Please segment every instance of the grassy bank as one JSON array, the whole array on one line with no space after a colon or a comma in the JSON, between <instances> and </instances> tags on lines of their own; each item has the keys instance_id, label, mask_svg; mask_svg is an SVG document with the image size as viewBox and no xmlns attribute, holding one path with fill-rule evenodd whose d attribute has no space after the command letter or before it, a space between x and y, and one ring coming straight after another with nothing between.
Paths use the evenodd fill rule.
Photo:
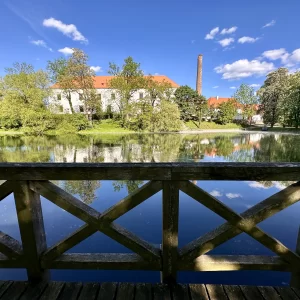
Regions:
<instances>
[{"instance_id":1,"label":"grassy bank","mask_svg":"<svg viewBox=\"0 0 300 300\"><path fill-rule=\"evenodd\" d=\"M0 129L0 136L5 136L10 135L8 136L17 135L23 135L24 133L20 130L4 130Z\"/></svg>"},{"instance_id":2,"label":"grassy bank","mask_svg":"<svg viewBox=\"0 0 300 300\"><path fill-rule=\"evenodd\" d=\"M117 123L112 121L113 120L102 120L99 124L95 124L93 127L93 128L85 130L79 132L79 134L89 134L112 133L134 133L134 131L123 128Z\"/></svg>"},{"instance_id":3,"label":"grassy bank","mask_svg":"<svg viewBox=\"0 0 300 300\"><path fill-rule=\"evenodd\" d=\"M185 123L185 124L188 129L195 130L199 130L204 129L202 130L213 129L240 129L243 128L239 125L233 123L229 123L224 125L218 124L214 122L201 122L200 127L200 129L194 122L190 121L188 122Z\"/></svg>"}]
</instances>

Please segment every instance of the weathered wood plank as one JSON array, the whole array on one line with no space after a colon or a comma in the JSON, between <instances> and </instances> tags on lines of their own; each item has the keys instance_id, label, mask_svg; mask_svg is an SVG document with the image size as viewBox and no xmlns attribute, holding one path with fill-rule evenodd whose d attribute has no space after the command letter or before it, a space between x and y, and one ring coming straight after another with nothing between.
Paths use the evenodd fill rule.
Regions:
<instances>
[{"instance_id":1,"label":"weathered wood plank","mask_svg":"<svg viewBox=\"0 0 300 300\"><path fill-rule=\"evenodd\" d=\"M190 300L188 288L188 286L183 284L175 284L177 285L173 285L171 291L172 289L172 299L175 300Z\"/></svg>"},{"instance_id":2,"label":"weathered wood plank","mask_svg":"<svg viewBox=\"0 0 300 300\"><path fill-rule=\"evenodd\" d=\"M150 181L123 199L113 206L108 209L109 210L104 211L99 219L101 221L105 221L109 223L117 219L137 206L149 198L154 195L162 189L162 181Z\"/></svg>"},{"instance_id":3,"label":"weathered wood plank","mask_svg":"<svg viewBox=\"0 0 300 300\"><path fill-rule=\"evenodd\" d=\"M291 275L291 280L290 284L291 286L296 288L300 288L300 266L297 271L296 269ZM296 248L296 252L299 256L300 254L300 227L299 229L297 239Z\"/></svg>"},{"instance_id":4,"label":"weathered wood plank","mask_svg":"<svg viewBox=\"0 0 300 300\"><path fill-rule=\"evenodd\" d=\"M241 300L245 299L245 298L242 291L238 285L233 285L227 286L229 285L225 285L223 286L226 294L228 298L228 299L233 300Z\"/></svg>"},{"instance_id":5,"label":"weathered wood plank","mask_svg":"<svg viewBox=\"0 0 300 300\"><path fill-rule=\"evenodd\" d=\"M281 300L281 298L274 288L272 287L266 286L268 287L259 286L258 289L262 295L265 300Z\"/></svg>"},{"instance_id":6,"label":"weathered wood plank","mask_svg":"<svg viewBox=\"0 0 300 300\"><path fill-rule=\"evenodd\" d=\"M20 258L20 255L22 255L22 250L23 252L22 246L19 242L10 236L0 231L0 252L7 256L9 258L15 259Z\"/></svg>"},{"instance_id":7,"label":"weathered wood plank","mask_svg":"<svg viewBox=\"0 0 300 300\"><path fill-rule=\"evenodd\" d=\"M43 261L42 266L46 269L86 269L119 270L155 270L157 271L161 269L161 265L160 261L146 261L137 254L130 254L102 253L100 254L96 253L68 253L62 255L54 261Z\"/></svg>"},{"instance_id":8,"label":"weathered wood plank","mask_svg":"<svg viewBox=\"0 0 300 300\"><path fill-rule=\"evenodd\" d=\"M154 284L153 287L153 300L171 300L171 292L169 286L165 284Z\"/></svg>"},{"instance_id":9,"label":"weathered wood plank","mask_svg":"<svg viewBox=\"0 0 300 300\"><path fill-rule=\"evenodd\" d=\"M73 299L77 299L78 295L79 295L82 288L82 283L66 282L62 291L58 297L59 300L66 300Z\"/></svg>"},{"instance_id":10,"label":"weathered wood plank","mask_svg":"<svg viewBox=\"0 0 300 300\"><path fill-rule=\"evenodd\" d=\"M102 283L100 287L99 293L97 299L98 300L114 300L115 298L116 293L117 289L117 283Z\"/></svg>"},{"instance_id":11,"label":"weathered wood plank","mask_svg":"<svg viewBox=\"0 0 300 300\"><path fill-rule=\"evenodd\" d=\"M0 163L0 180L172 180L263 180L275 180L290 181L299 179L300 169L300 163L264 163L214 162L207 162L203 163L105 163L8 163Z\"/></svg>"},{"instance_id":12,"label":"weathered wood plank","mask_svg":"<svg viewBox=\"0 0 300 300\"><path fill-rule=\"evenodd\" d=\"M62 282L50 282L47 286L39 300L57 300L58 297L62 290L64 286L64 283ZM70 298L69 300L71 300Z\"/></svg>"},{"instance_id":13,"label":"weathered wood plank","mask_svg":"<svg viewBox=\"0 0 300 300\"><path fill-rule=\"evenodd\" d=\"M207 284L206 287L207 291L209 295L210 300L228 300L228 299L222 285Z\"/></svg>"},{"instance_id":14,"label":"weathered wood plank","mask_svg":"<svg viewBox=\"0 0 300 300\"><path fill-rule=\"evenodd\" d=\"M55 204L64 209L78 218L96 228L100 231L131 250L142 256L143 258L151 260L156 260L160 259L159 254L160 251L153 246L117 224L104 222L99 223L99 218L101 214L89 206L50 182L37 181L30 184L31 189L40 194Z\"/></svg>"},{"instance_id":15,"label":"weathered wood plank","mask_svg":"<svg viewBox=\"0 0 300 300\"><path fill-rule=\"evenodd\" d=\"M15 182L14 189L14 195L19 225L23 248L24 258L27 263L27 271L28 279L33 282L48 279L51 273L43 270L40 265L40 255L47 249L44 225L41 205L40 196L29 188L29 183L25 181Z\"/></svg>"},{"instance_id":16,"label":"weathered wood plank","mask_svg":"<svg viewBox=\"0 0 300 300\"><path fill-rule=\"evenodd\" d=\"M75 246L85 239L86 239L90 236L98 231L98 229L87 224L85 224L79 228L74 232L70 234L65 238L52 246L45 251L42 256L42 261L50 261L54 260L60 256L62 254Z\"/></svg>"},{"instance_id":17,"label":"weathered wood plank","mask_svg":"<svg viewBox=\"0 0 300 300\"><path fill-rule=\"evenodd\" d=\"M13 282L1 297L1 300L10 300L14 299L15 300L19 299L27 288L28 286L28 282L24 282Z\"/></svg>"},{"instance_id":18,"label":"weathered wood plank","mask_svg":"<svg viewBox=\"0 0 300 300\"><path fill-rule=\"evenodd\" d=\"M209 300L209 298L204 284L189 284L190 291L191 297L192 300Z\"/></svg>"},{"instance_id":19,"label":"weathered wood plank","mask_svg":"<svg viewBox=\"0 0 300 300\"><path fill-rule=\"evenodd\" d=\"M242 285L240 287L243 293L245 298L248 300L264 300L263 296L262 295L259 291L257 287L253 286L246 286Z\"/></svg>"},{"instance_id":20,"label":"weathered wood plank","mask_svg":"<svg viewBox=\"0 0 300 300\"><path fill-rule=\"evenodd\" d=\"M117 290L116 300L134 300L134 284L130 283L120 283Z\"/></svg>"},{"instance_id":21,"label":"weathered wood plank","mask_svg":"<svg viewBox=\"0 0 300 300\"><path fill-rule=\"evenodd\" d=\"M275 287L276 290L283 300L298 300L299 298L295 292L289 287Z\"/></svg>"},{"instance_id":22,"label":"weathered wood plank","mask_svg":"<svg viewBox=\"0 0 300 300\"><path fill-rule=\"evenodd\" d=\"M137 300L152 300L152 289L151 284L139 283L137 285L136 283L135 298Z\"/></svg>"},{"instance_id":23,"label":"weathered wood plank","mask_svg":"<svg viewBox=\"0 0 300 300\"><path fill-rule=\"evenodd\" d=\"M212 196L189 181L181 181L180 184L180 189L188 195L214 212L238 228L246 233L250 236L281 257L285 260L291 263L291 268L300 268L300 256L299 256L284 245L279 241L254 225L252 220L246 220L240 215L235 212L230 208Z\"/></svg>"},{"instance_id":24,"label":"weathered wood plank","mask_svg":"<svg viewBox=\"0 0 300 300\"><path fill-rule=\"evenodd\" d=\"M299 184L294 184L264 200L241 214L241 215L247 222L251 220L253 224L257 224L272 216L300 200L300 188ZM201 255L202 255L212 250L216 247L240 234L242 231L229 223L225 223L212 231L193 241L179 250L180 255L183 260L190 261Z\"/></svg>"},{"instance_id":25,"label":"weathered wood plank","mask_svg":"<svg viewBox=\"0 0 300 300\"><path fill-rule=\"evenodd\" d=\"M47 282L43 281L36 284L29 284L26 290L22 296L21 296L20 300L38 300L43 293L47 286Z\"/></svg>"},{"instance_id":26,"label":"weathered wood plank","mask_svg":"<svg viewBox=\"0 0 300 300\"><path fill-rule=\"evenodd\" d=\"M95 300L98 293L98 291L100 287L99 283L87 283L83 285L81 292L78 298L78 300Z\"/></svg>"},{"instance_id":27,"label":"weathered wood plank","mask_svg":"<svg viewBox=\"0 0 300 300\"><path fill-rule=\"evenodd\" d=\"M203 255L190 262L182 261L178 261L178 270L183 271L228 271L251 270L259 270L282 271L291 271L291 265L286 262L279 257L273 256L247 255Z\"/></svg>"},{"instance_id":28,"label":"weathered wood plank","mask_svg":"<svg viewBox=\"0 0 300 300\"><path fill-rule=\"evenodd\" d=\"M13 281L8 281L4 282L0 288L0 299L2 296L13 283Z\"/></svg>"},{"instance_id":29,"label":"weathered wood plank","mask_svg":"<svg viewBox=\"0 0 300 300\"><path fill-rule=\"evenodd\" d=\"M0 253L0 268L26 268L27 264L23 257L22 257L18 259L10 259L8 258L4 255Z\"/></svg>"},{"instance_id":30,"label":"weathered wood plank","mask_svg":"<svg viewBox=\"0 0 300 300\"><path fill-rule=\"evenodd\" d=\"M13 182L11 181L5 181L4 183L0 185L0 201L4 199L8 196L13 192Z\"/></svg>"},{"instance_id":31,"label":"weathered wood plank","mask_svg":"<svg viewBox=\"0 0 300 300\"><path fill-rule=\"evenodd\" d=\"M292 288L295 293L296 293L299 298L300 298L300 288Z\"/></svg>"},{"instance_id":32,"label":"weathered wood plank","mask_svg":"<svg viewBox=\"0 0 300 300\"><path fill-rule=\"evenodd\" d=\"M163 181L163 207L162 211L163 219L162 255L162 281L165 283L175 283L177 275L178 245L178 229L179 207L179 182Z\"/></svg>"}]
</instances>

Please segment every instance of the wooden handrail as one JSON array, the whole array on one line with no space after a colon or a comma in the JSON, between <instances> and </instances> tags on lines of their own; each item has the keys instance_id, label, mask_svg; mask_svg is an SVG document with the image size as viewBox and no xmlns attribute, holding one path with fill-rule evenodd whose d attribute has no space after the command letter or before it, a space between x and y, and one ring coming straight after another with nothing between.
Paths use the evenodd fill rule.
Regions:
<instances>
[{"instance_id":1,"label":"wooden handrail","mask_svg":"<svg viewBox=\"0 0 300 300\"><path fill-rule=\"evenodd\" d=\"M224 204L188 180L282 180L287 181L300 180L300 163L178 163L138 164L62 164L1 163L0 168L0 179L7 179L0 187L0 201L10 194L14 195L22 243L0 231L0 268L26 268L29 280L33 281L46 280L49 276L49 269L155 270L161 272L162 282L175 283L177 271L222 271L257 270L288 271L292 273L292 285L300 287L300 233L296 251L291 250L273 237L261 230L257 224L292 205L300 200L300 182L293 184L252 207L241 214L236 213ZM88 180L148 180L148 182L104 212L98 212L48 180ZM178 244L179 194L180 190L227 221L219 227L179 249ZM117 224L117 219L162 190L163 224L163 232L162 245L153 245ZM44 224L41 209L40 195L44 197L86 223L73 233L49 248L46 247ZM228 255L207 255L208 252L243 232L247 233L278 256ZM98 230L134 252L133 254L100 253L64 253L68 250L86 239Z\"/></svg>"}]
</instances>

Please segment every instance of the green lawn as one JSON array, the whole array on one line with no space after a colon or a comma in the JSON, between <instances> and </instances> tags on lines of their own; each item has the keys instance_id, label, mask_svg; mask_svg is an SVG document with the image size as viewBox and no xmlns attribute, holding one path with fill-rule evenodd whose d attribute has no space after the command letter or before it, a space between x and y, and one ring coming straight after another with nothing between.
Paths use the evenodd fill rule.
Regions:
<instances>
[{"instance_id":1,"label":"green lawn","mask_svg":"<svg viewBox=\"0 0 300 300\"><path fill-rule=\"evenodd\" d=\"M239 125L233 123L229 123L225 125L217 124L214 122L205 122L207 121L201 122L200 128L196 126L196 125L194 122L190 121L188 122L186 122L185 125L190 129L194 130L199 129L197 130L218 129L239 129L243 128Z\"/></svg>"},{"instance_id":2,"label":"green lawn","mask_svg":"<svg viewBox=\"0 0 300 300\"><path fill-rule=\"evenodd\" d=\"M121 127L121 126L112 120L103 120L99 123L101 124L95 124L93 128L91 129L89 129L79 132L81 134L89 134L108 133L133 133L135 132Z\"/></svg>"},{"instance_id":3,"label":"green lawn","mask_svg":"<svg viewBox=\"0 0 300 300\"><path fill-rule=\"evenodd\" d=\"M25 134L21 131L15 130L6 130L0 129L0 136L13 135L22 135Z\"/></svg>"}]
</instances>

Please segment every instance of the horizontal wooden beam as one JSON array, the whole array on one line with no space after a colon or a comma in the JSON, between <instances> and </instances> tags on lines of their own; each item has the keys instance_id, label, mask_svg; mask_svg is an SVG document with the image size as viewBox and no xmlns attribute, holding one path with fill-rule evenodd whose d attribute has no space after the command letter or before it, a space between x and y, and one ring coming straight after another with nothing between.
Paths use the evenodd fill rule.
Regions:
<instances>
[{"instance_id":1,"label":"horizontal wooden beam","mask_svg":"<svg viewBox=\"0 0 300 300\"><path fill-rule=\"evenodd\" d=\"M178 262L178 269L181 271L229 271L252 270L258 270L281 271L291 271L290 265L279 257L275 256L244 255L203 255L191 262L181 261Z\"/></svg>"},{"instance_id":2,"label":"horizontal wooden beam","mask_svg":"<svg viewBox=\"0 0 300 300\"><path fill-rule=\"evenodd\" d=\"M145 260L137 254L110 254L78 253L62 254L60 257L53 261L42 261L42 267L46 269L82 269L123 270L154 270L158 271L161 269L161 265L159 261L153 261L149 262Z\"/></svg>"},{"instance_id":3,"label":"horizontal wooden beam","mask_svg":"<svg viewBox=\"0 0 300 300\"><path fill-rule=\"evenodd\" d=\"M0 180L193 180L257 180L279 180L286 181L299 180L300 168L300 163L235 163L220 162L214 163L206 162L204 163L0 163Z\"/></svg>"},{"instance_id":4,"label":"horizontal wooden beam","mask_svg":"<svg viewBox=\"0 0 300 300\"><path fill-rule=\"evenodd\" d=\"M23 257L18 258L20 259L10 259L4 255L0 253L0 268L25 268L27 267L26 262L23 258Z\"/></svg>"}]
</instances>

